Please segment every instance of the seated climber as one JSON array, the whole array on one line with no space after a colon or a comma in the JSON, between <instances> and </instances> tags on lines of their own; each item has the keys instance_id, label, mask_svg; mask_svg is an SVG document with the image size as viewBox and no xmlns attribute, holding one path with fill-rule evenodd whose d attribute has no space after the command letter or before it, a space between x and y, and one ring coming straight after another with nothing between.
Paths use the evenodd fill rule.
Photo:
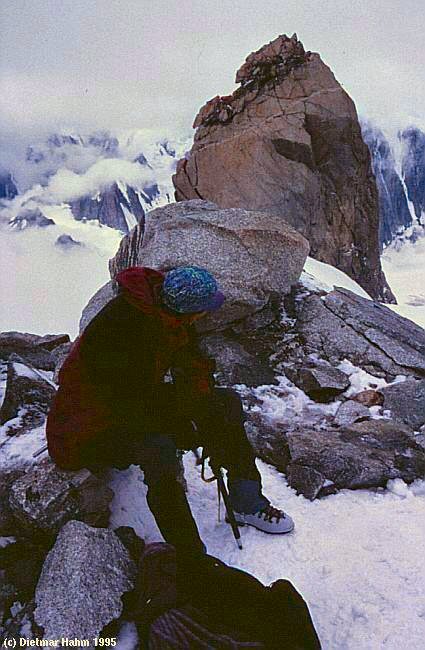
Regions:
<instances>
[{"instance_id":1,"label":"seated climber","mask_svg":"<svg viewBox=\"0 0 425 650\"><path fill-rule=\"evenodd\" d=\"M213 373L215 362L199 351L194 321L219 308L225 300L213 276L207 270L192 266L177 268L165 273L142 267L127 268L116 276L120 291L92 320L73 346L60 372L59 387L47 420L47 437L49 454L59 467L66 469L88 468L94 471L109 467L123 469L132 464L139 464L144 472L144 482L148 486L147 501L165 540L177 548L205 551L189 507L183 487L177 479L179 468L176 449L190 449L203 445L214 460L228 471L228 487L237 522L253 526L268 533L287 533L293 529L293 520L282 511L273 507L262 493L260 476L255 464L255 456L246 436L241 401L235 390L215 387ZM169 371L173 381L163 381Z\"/></svg>"}]
</instances>

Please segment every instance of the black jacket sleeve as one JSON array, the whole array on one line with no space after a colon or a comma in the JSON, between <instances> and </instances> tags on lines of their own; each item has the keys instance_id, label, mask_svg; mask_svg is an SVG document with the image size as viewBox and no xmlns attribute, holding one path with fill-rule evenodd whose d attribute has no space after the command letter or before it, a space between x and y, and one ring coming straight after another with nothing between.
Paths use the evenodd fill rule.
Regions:
<instances>
[{"instance_id":1,"label":"black jacket sleeve","mask_svg":"<svg viewBox=\"0 0 425 650\"><path fill-rule=\"evenodd\" d=\"M209 396L215 386L214 372L216 368L216 364L214 359L204 354L200 348L197 334L195 329L192 325L188 330L189 338L188 344L178 351L174 356L171 368L171 373L175 384L179 392L190 400L197 400Z\"/></svg>"}]
</instances>

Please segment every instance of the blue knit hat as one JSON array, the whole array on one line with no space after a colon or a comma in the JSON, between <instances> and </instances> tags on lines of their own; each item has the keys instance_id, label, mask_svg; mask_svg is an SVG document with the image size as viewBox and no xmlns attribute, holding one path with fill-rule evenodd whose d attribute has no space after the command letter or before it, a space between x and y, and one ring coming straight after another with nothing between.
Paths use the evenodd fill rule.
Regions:
<instances>
[{"instance_id":1,"label":"blue knit hat","mask_svg":"<svg viewBox=\"0 0 425 650\"><path fill-rule=\"evenodd\" d=\"M218 290L218 286L214 277L205 269L194 266L188 266L174 269L166 273L162 288L162 299L164 304L171 310L180 313L193 313L205 311L214 311L220 308L225 299L224 295Z\"/></svg>"}]
</instances>

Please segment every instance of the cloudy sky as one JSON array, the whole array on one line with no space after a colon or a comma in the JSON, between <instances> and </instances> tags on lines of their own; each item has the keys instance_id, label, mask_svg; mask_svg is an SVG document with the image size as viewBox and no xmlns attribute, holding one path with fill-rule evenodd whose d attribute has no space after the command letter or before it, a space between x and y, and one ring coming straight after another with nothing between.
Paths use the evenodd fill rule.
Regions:
<instances>
[{"instance_id":1,"label":"cloudy sky","mask_svg":"<svg viewBox=\"0 0 425 650\"><path fill-rule=\"evenodd\" d=\"M229 93L235 88L234 74L249 53L280 34L297 32L306 49L318 51L356 102L359 111L384 123L425 122L425 87L423 81L425 10L423 0L212 0L0 0L1 33L0 46L0 126L3 132L49 130L60 127L99 128L167 127L176 130L189 129L199 107L213 95Z\"/></svg>"}]
</instances>

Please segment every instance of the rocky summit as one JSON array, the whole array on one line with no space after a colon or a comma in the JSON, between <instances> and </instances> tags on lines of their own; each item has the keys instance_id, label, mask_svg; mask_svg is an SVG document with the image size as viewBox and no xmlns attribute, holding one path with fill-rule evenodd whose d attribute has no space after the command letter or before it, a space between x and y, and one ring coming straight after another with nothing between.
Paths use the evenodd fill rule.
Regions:
<instances>
[{"instance_id":1,"label":"rocky summit","mask_svg":"<svg viewBox=\"0 0 425 650\"><path fill-rule=\"evenodd\" d=\"M287 222L308 239L313 257L341 269L354 279L375 299L387 302L395 301L380 266L378 232L379 218L378 195L369 152L363 140L354 103L317 53L307 52L295 34L291 38L282 35L249 56L235 77L240 86L232 95L213 98L199 111L194 123L196 131L193 147L187 157L179 161L173 178L176 200L199 199L211 200L223 208L235 207L267 212Z\"/></svg>"}]
</instances>

